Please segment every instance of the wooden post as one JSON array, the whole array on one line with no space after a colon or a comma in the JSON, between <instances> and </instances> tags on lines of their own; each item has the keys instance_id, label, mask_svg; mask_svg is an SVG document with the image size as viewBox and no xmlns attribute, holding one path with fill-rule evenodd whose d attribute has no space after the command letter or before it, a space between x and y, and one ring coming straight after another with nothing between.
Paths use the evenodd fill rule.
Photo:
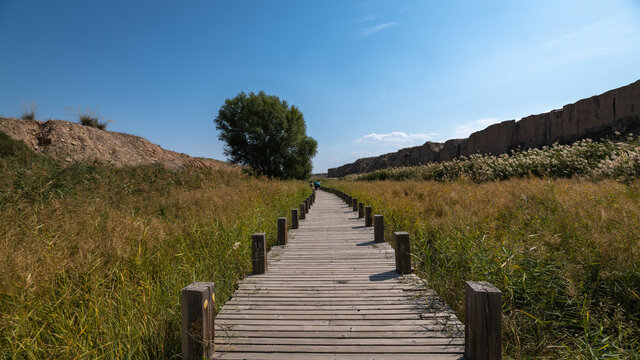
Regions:
<instances>
[{"instance_id":1,"label":"wooden post","mask_svg":"<svg viewBox=\"0 0 640 360\"><path fill-rule=\"evenodd\" d=\"M255 233L251 235L252 241L252 261L253 269L252 274L264 274L267 269L267 262L266 241L266 237L264 233Z\"/></svg>"},{"instance_id":2,"label":"wooden post","mask_svg":"<svg viewBox=\"0 0 640 360\"><path fill-rule=\"evenodd\" d=\"M352 206L352 197L349 195L347 195L346 198L346 202L348 206Z\"/></svg>"},{"instance_id":3,"label":"wooden post","mask_svg":"<svg viewBox=\"0 0 640 360\"><path fill-rule=\"evenodd\" d=\"M352 208L353 212L357 212L358 208L358 202L357 198L352 198Z\"/></svg>"},{"instance_id":4,"label":"wooden post","mask_svg":"<svg viewBox=\"0 0 640 360\"><path fill-rule=\"evenodd\" d=\"M292 229L298 229L299 225L298 210L299 209L292 209L291 212L292 223L291 225Z\"/></svg>"},{"instance_id":5,"label":"wooden post","mask_svg":"<svg viewBox=\"0 0 640 360\"><path fill-rule=\"evenodd\" d=\"M364 210L365 214L364 216L365 218L365 225L366 227L370 227L373 225L372 212L372 207L370 206L366 206Z\"/></svg>"},{"instance_id":6,"label":"wooden post","mask_svg":"<svg viewBox=\"0 0 640 360\"><path fill-rule=\"evenodd\" d=\"M377 243L381 243L385 241L384 238L384 219L383 215L374 215L374 242Z\"/></svg>"},{"instance_id":7,"label":"wooden post","mask_svg":"<svg viewBox=\"0 0 640 360\"><path fill-rule=\"evenodd\" d=\"M308 213L310 208L310 200L307 198L304 203L305 203L305 213Z\"/></svg>"},{"instance_id":8,"label":"wooden post","mask_svg":"<svg viewBox=\"0 0 640 360\"><path fill-rule=\"evenodd\" d=\"M395 242L395 248L396 270L401 274L407 274L411 273L411 264L410 251L409 236L407 232L394 232Z\"/></svg>"},{"instance_id":9,"label":"wooden post","mask_svg":"<svg viewBox=\"0 0 640 360\"><path fill-rule=\"evenodd\" d=\"M280 245L286 245L287 243L287 218L285 217L279 217L277 220L277 244Z\"/></svg>"},{"instance_id":10,"label":"wooden post","mask_svg":"<svg viewBox=\"0 0 640 360\"><path fill-rule=\"evenodd\" d=\"M364 203L360 202L358 204L358 218L364 218Z\"/></svg>"},{"instance_id":11,"label":"wooden post","mask_svg":"<svg viewBox=\"0 0 640 360\"><path fill-rule=\"evenodd\" d=\"M182 289L181 294L182 329L181 333L182 351L182 359L187 360L201 360L203 357L208 359L212 357L214 353L214 323L215 287L213 282L195 282Z\"/></svg>"},{"instance_id":12,"label":"wooden post","mask_svg":"<svg viewBox=\"0 0 640 360\"><path fill-rule=\"evenodd\" d=\"M304 203L301 203L300 206L299 217L301 220L305 219L306 208Z\"/></svg>"},{"instance_id":13,"label":"wooden post","mask_svg":"<svg viewBox=\"0 0 640 360\"><path fill-rule=\"evenodd\" d=\"M501 291L488 282L475 282L467 281L465 288L465 357L470 360L502 360L501 328L501 310L502 306Z\"/></svg>"}]
</instances>

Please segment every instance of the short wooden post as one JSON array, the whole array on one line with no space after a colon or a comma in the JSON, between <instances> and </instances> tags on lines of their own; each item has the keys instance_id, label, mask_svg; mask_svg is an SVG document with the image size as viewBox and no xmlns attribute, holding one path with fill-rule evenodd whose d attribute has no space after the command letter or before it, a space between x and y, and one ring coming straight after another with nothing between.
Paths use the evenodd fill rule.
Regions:
<instances>
[{"instance_id":1,"label":"short wooden post","mask_svg":"<svg viewBox=\"0 0 640 360\"><path fill-rule=\"evenodd\" d=\"M305 203L301 203L300 205L299 218L300 219L302 220L305 219L306 208Z\"/></svg>"},{"instance_id":2,"label":"short wooden post","mask_svg":"<svg viewBox=\"0 0 640 360\"><path fill-rule=\"evenodd\" d=\"M409 234L406 232L394 232L395 242L395 248L396 270L401 274L407 274L411 273L411 262L410 253Z\"/></svg>"},{"instance_id":3,"label":"short wooden post","mask_svg":"<svg viewBox=\"0 0 640 360\"><path fill-rule=\"evenodd\" d=\"M352 206L352 197L349 195L347 195L346 198L346 202L348 206Z\"/></svg>"},{"instance_id":4,"label":"short wooden post","mask_svg":"<svg viewBox=\"0 0 640 360\"><path fill-rule=\"evenodd\" d=\"M357 212L358 210L358 202L357 198L352 198L352 210L353 212Z\"/></svg>"},{"instance_id":5,"label":"short wooden post","mask_svg":"<svg viewBox=\"0 0 640 360\"><path fill-rule=\"evenodd\" d=\"M502 306L501 291L491 284L487 282L475 282L467 281L465 288L465 357L470 360L502 360L501 328L501 312Z\"/></svg>"},{"instance_id":6,"label":"short wooden post","mask_svg":"<svg viewBox=\"0 0 640 360\"><path fill-rule=\"evenodd\" d=\"M358 204L358 218L364 218L364 203L360 202Z\"/></svg>"},{"instance_id":7,"label":"short wooden post","mask_svg":"<svg viewBox=\"0 0 640 360\"><path fill-rule=\"evenodd\" d=\"M292 209L291 212L291 217L292 221L291 225L292 229L298 229L299 225L298 210L299 209Z\"/></svg>"},{"instance_id":8,"label":"short wooden post","mask_svg":"<svg viewBox=\"0 0 640 360\"><path fill-rule=\"evenodd\" d=\"M253 269L252 274L264 274L267 269L267 262L266 241L266 237L264 233L255 233L251 235L252 241L252 261Z\"/></svg>"},{"instance_id":9,"label":"short wooden post","mask_svg":"<svg viewBox=\"0 0 640 360\"><path fill-rule=\"evenodd\" d=\"M366 206L364 210L365 224L366 227L370 227L373 225L372 212L372 207L370 206Z\"/></svg>"},{"instance_id":10,"label":"short wooden post","mask_svg":"<svg viewBox=\"0 0 640 360\"><path fill-rule=\"evenodd\" d=\"M310 200L307 198L304 203L305 203L305 213L308 213L310 208Z\"/></svg>"},{"instance_id":11,"label":"short wooden post","mask_svg":"<svg viewBox=\"0 0 640 360\"><path fill-rule=\"evenodd\" d=\"M384 238L384 219L383 215L374 215L374 242L377 243L381 243L385 241Z\"/></svg>"},{"instance_id":12,"label":"short wooden post","mask_svg":"<svg viewBox=\"0 0 640 360\"><path fill-rule=\"evenodd\" d=\"M197 282L189 285L182 289L181 294L182 329L181 333L182 351L182 359L189 360L202 359L203 357L208 359L212 357L214 353L214 319L215 297L215 286L213 282Z\"/></svg>"},{"instance_id":13,"label":"short wooden post","mask_svg":"<svg viewBox=\"0 0 640 360\"><path fill-rule=\"evenodd\" d=\"M287 243L287 218L285 217L279 217L277 220L277 244L280 245L286 245Z\"/></svg>"}]
</instances>

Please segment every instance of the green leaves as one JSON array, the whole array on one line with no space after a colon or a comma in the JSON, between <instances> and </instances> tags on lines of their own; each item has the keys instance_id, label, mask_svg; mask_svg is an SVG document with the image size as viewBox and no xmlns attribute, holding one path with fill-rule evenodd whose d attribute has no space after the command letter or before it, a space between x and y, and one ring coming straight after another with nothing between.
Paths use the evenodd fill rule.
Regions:
<instances>
[{"instance_id":1,"label":"green leaves","mask_svg":"<svg viewBox=\"0 0 640 360\"><path fill-rule=\"evenodd\" d=\"M219 139L225 142L224 152L230 162L251 167L256 173L273 177L304 179L309 177L311 173L311 158L316 154L317 142L312 138L306 135L306 127L303 115L297 107L288 105L285 101L261 91L257 94L240 92L236 97L226 100L214 121L219 132Z\"/></svg>"}]
</instances>

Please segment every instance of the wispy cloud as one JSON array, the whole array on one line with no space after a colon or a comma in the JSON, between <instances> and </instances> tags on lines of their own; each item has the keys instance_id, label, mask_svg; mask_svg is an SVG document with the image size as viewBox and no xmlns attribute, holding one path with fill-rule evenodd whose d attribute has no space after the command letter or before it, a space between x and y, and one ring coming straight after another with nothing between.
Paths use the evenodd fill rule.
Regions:
<instances>
[{"instance_id":1,"label":"wispy cloud","mask_svg":"<svg viewBox=\"0 0 640 360\"><path fill-rule=\"evenodd\" d=\"M500 122L501 120L497 118L486 118L480 119L466 123L462 124L456 125L453 136L456 138L464 138L468 137L472 133L481 130L493 124Z\"/></svg>"},{"instance_id":2,"label":"wispy cloud","mask_svg":"<svg viewBox=\"0 0 640 360\"><path fill-rule=\"evenodd\" d=\"M368 15L370 16L366 16L347 22L347 24L358 24L366 22L372 21L378 18L378 16L372 15Z\"/></svg>"},{"instance_id":3,"label":"wispy cloud","mask_svg":"<svg viewBox=\"0 0 640 360\"><path fill-rule=\"evenodd\" d=\"M404 132L392 132L383 134L372 133L364 136L356 140L357 142L370 143L384 143L405 144L409 144L417 142L423 142L431 139L438 134L432 133L427 134L421 133L416 133L418 134L410 133L408 134Z\"/></svg>"},{"instance_id":4,"label":"wispy cloud","mask_svg":"<svg viewBox=\"0 0 640 360\"><path fill-rule=\"evenodd\" d=\"M626 51L631 49L638 44L638 33L640 28L636 22L629 16L622 16L605 19L598 21L590 25L566 33L548 41L546 51L554 52L554 57L560 61L565 62L580 60L588 58L603 56Z\"/></svg>"},{"instance_id":5,"label":"wispy cloud","mask_svg":"<svg viewBox=\"0 0 640 360\"><path fill-rule=\"evenodd\" d=\"M373 26L360 29L359 33L359 36L366 37L383 30L391 27L397 25L397 23L393 21L390 22L378 24Z\"/></svg>"}]
</instances>

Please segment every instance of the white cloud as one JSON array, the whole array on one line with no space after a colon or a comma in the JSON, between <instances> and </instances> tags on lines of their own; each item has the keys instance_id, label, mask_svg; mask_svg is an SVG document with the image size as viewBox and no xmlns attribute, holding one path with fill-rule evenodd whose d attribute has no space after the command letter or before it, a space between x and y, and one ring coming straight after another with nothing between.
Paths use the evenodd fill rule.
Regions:
<instances>
[{"instance_id":1,"label":"white cloud","mask_svg":"<svg viewBox=\"0 0 640 360\"><path fill-rule=\"evenodd\" d=\"M501 120L497 118L484 118L462 124L456 125L453 136L455 138L464 138L468 137L472 133L481 130L493 124L500 122Z\"/></svg>"},{"instance_id":2,"label":"white cloud","mask_svg":"<svg viewBox=\"0 0 640 360\"><path fill-rule=\"evenodd\" d=\"M369 36L375 33L390 27L397 25L397 23L393 21L392 22L384 23L369 27L360 29L359 34L361 36L366 37L364 36Z\"/></svg>"},{"instance_id":3,"label":"white cloud","mask_svg":"<svg viewBox=\"0 0 640 360\"><path fill-rule=\"evenodd\" d=\"M417 134L401 132L389 132L391 133L382 134L372 133L364 136L356 140L357 142L374 143L386 143L405 144L409 144L417 142L424 142L433 138L438 134L433 133L427 134Z\"/></svg>"},{"instance_id":4,"label":"white cloud","mask_svg":"<svg viewBox=\"0 0 640 360\"><path fill-rule=\"evenodd\" d=\"M366 22L372 21L378 18L379 17L374 15L370 15L364 17L358 18L354 20L347 22L347 24L358 24Z\"/></svg>"},{"instance_id":5,"label":"white cloud","mask_svg":"<svg viewBox=\"0 0 640 360\"><path fill-rule=\"evenodd\" d=\"M608 18L559 36L549 41L545 50L554 53L554 58L561 62L568 62L577 61L589 58L604 56L631 50L638 44L640 28L630 15Z\"/></svg>"}]
</instances>

